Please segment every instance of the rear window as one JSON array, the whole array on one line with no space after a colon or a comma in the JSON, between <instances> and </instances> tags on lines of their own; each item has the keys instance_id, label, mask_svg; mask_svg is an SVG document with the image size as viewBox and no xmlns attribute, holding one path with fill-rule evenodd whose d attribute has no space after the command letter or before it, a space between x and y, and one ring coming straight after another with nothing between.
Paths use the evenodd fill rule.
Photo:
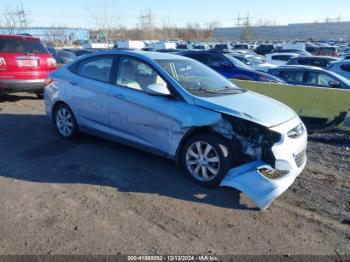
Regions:
<instances>
[{"instance_id":1,"label":"rear window","mask_svg":"<svg viewBox=\"0 0 350 262\"><path fill-rule=\"evenodd\" d=\"M300 71L280 71L278 75L280 77L283 79L295 82L303 82L304 73Z\"/></svg>"},{"instance_id":2,"label":"rear window","mask_svg":"<svg viewBox=\"0 0 350 262\"><path fill-rule=\"evenodd\" d=\"M261 50L274 50L274 46L272 45L260 45L259 48Z\"/></svg>"},{"instance_id":3,"label":"rear window","mask_svg":"<svg viewBox=\"0 0 350 262\"><path fill-rule=\"evenodd\" d=\"M48 52L41 42L37 41L32 41L16 39L0 39L0 52L9 53L48 53Z\"/></svg>"},{"instance_id":4,"label":"rear window","mask_svg":"<svg viewBox=\"0 0 350 262\"><path fill-rule=\"evenodd\" d=\"M80 76L95 80L106 82L109 82L110 78L110 75L113 62L113 58L111 57L106 57L102 56L100 57L96 57L82 61L79 65L76 72Z\"/></svg>"},{"instance_id":5,"label":"rear window","mask_svg":"<svg viewBox=\"0 0 350 262\"><path fill-rule=\"evenodd\" d=\"M282 55L278 55L276 56L272 56L272 60L287 61L289 61L290 60L292 56Z\"/></svg>"}]
</instances>

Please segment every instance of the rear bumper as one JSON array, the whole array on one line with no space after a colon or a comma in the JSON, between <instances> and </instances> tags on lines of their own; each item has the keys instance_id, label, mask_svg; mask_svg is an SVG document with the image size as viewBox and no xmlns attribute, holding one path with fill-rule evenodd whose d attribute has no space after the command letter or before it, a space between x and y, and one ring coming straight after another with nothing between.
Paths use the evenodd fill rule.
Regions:
<instances>
[{"instance_id":1,"label":"rear bumper","mask_svg":"<svg viewBox=\"0 0 350 262\"><path fill-rule=\"evenodd\" d=\"M0 92L21 92L25 91L39 92L44 90L45 83L45 79L35 79L33 80L0 80Z\"/></svg>"}]
</instances>

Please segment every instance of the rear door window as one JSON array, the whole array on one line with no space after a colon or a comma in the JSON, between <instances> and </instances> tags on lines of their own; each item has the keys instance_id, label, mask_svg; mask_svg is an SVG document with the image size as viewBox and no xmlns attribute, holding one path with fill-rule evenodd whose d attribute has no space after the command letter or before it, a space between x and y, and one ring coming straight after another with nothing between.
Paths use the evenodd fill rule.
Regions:
<instances>
[{"instance_id":1,"label":"rear door window","mask_svg":"<svg viewBox=\"0 0 350 262\"><path fill-rule=\"evenodd\" d=\"M48 52L47 50L41 42L37 41L28 40L12 39L0 39L0 52L9 53L43 53L47 54Z\"/></svg>"},{"instance_id":2,"label":"rear door window","mask_svg":"<svg viewBox=\"0 0 350 262\"><path fill-rule=\"evenodd\" d=\"M350 64L343 64L345 65L341 65L341 69L347 72L350 72Z\"/></svg>"},{"instance_id":3,"label":"rear door window","mask_svg":"<svg viewBox=\"0 0 350 262\"><path fill-rule=\"evenodd\" d=\"M279 75L277 75L283 79L293 82L302 83L303 81L304 76L304 72L296 71L280 71Z\"/></svg>"},{"instance_id":4,"label":"rear door window","mask_svg":"<svg viewBox=\"0 0 350 262\"><path fill-rule=\"evenodd\" d=\"M278 57L280 58L276 60L284 61L288 61L293 57L291 56L286 55L282 55Z\"/></svg>"},{"instance_id":5,"label":"rear door window","mask_svg":"<svg viewBox=\"0 0 350 262\"><path fill-rule=\"evenodd\" d=\"M308 72L307 75L305 83L312 85L318 86L318 73L312 72Z\"/></svg>"},{"instance_id":6,"label":"rear door window","mask_svg":"<svg viewBox=\"0 0 350 262\"><path fill-rule=\"evenodd\" d=\"M297 59L298 63L298 64L303 65L310 65L310 60L308 59Z\"/></svg>"},{"instance_id":7,"label":"rear door window","mask_svg":"<svg viewBox=\"0 0 350 262\"><path fill-rule=\"evenodd\" d=\"M291 56L279 55L275 55L277 56L272 56L272 60L286 61L290 61L288 60L292 57Z\"/></svg>"},{"instance_id":8,"label":"rear door window","mask_svg":"<svg viewBox=\"0 0 350 262\"><path fill-rule=\"evenodd\" d=\"M109 82L110 78L111 70L113 62L113 58L111 57L99 57L97 58L89 59L81 62L78 67L76 71L78 75L91 79L105 82Z\"/></svg>"},{"instance_id":9,"label":"rear door window","mask_svg":"<svg viewBox=\"0 0 350 262\"><path fill-rule=\"evenodd\" d=\"M202 63L206 64L208 59L208 56L204 54L198 53L194 54L186 54L185 56L196 60Z\"/></svg>"},{"instance_id":10,"label":"rear door window","mask_svg":"<svg viewBox=\"0 0 350 262\"><path fill-rule=\"evenodd\" d=\"M315 59L312 61L312 65L314 66L321 67L327 67L328 65L328 61L326 60L319 59Z\"/></svg>"},{"instance_id":11,"label":"rear door window","mask_svg":"<svg viewBox=\"0 0 350 262\"><path fill-rule=\"evenodd\" d=\"M221 67L222 64L226 62L226 60L222 57L220 55L214 54L210 54L206 63L206 65L213 67Z\"/></svg>"}]
</instances>

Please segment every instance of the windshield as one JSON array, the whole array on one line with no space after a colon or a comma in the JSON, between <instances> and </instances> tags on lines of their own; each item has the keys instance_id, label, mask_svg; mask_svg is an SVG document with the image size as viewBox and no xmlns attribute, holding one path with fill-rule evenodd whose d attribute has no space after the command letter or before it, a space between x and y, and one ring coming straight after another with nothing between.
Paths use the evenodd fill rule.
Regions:
<instances>
[{"instance_id":1,"label":"windshield","mask_svg":"<svg viewBox=\"0 0 350 262\"><path fill-rule=\"evenodd\" d=\"M252 64L256 65L263 64L263 62L255 57L253 56L248 56L246 57Z\"/></svg>"},{"instance_id":2,"label":"windshield","mask_svg":"<svg viewBox=\"0 0 350 262\"><path fill-rule=\"evenodd\" d=\"M201 63L194 60L180 59L159 59L155 61L165 70L184 88L189 92L195 95L218 95L240 93L245 91L222 76L213 70L206 66Z\"/></svg>"},{"instance_id":3,"label":"windshield","mask_svg":"<svg viewBox=\"0 0 350 262\"><path fill-rule=\"evenodd\" d=\"M228 59L229 59L231 63L233 63L235 67L242 69L250 69L249 67L242 62L232 56L228 54L223 55Z\"/></svg>"},{"instance_id":4,"label":"windshield","mask_svg":"<svg viewBox=\"0 0 350 262\"><path fill-rule=\"evenodd\" d=\"M228 54L228 55L233 57L246 64L247 65L256 65L263 64L263 62L255 57L253 56L249 56L251 55L245 56L239 55L232 53L233 54Z\"/></svg>"}]
</instances>

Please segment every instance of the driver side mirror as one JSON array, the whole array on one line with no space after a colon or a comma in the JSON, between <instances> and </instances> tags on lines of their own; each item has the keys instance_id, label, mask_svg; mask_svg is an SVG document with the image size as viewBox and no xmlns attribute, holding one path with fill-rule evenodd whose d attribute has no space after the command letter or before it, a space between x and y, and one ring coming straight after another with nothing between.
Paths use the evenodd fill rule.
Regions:
<instances>
[{"instance_id":1,"label":"driver side mirror","mask_svg":"<svg viewBox=\"0 0 350 262\"><path fill-rule=\"evenodd\" d=\"M336 81L329 81L329 86L332 88L341 88L341 86L340 82Z\"/></svg>"},{"instance_id":2,"label":"driver side mirror","mask_svg":"<svg viewBox=\"0 0 350 262\"><path fill-rule=\"evenodd\" d=\"M166 85L162 84L151 84L147 86L145 90L148 94L152 95L163 96L170 96L171 94L169 90Z\"/></svg>"}]
</instances>

